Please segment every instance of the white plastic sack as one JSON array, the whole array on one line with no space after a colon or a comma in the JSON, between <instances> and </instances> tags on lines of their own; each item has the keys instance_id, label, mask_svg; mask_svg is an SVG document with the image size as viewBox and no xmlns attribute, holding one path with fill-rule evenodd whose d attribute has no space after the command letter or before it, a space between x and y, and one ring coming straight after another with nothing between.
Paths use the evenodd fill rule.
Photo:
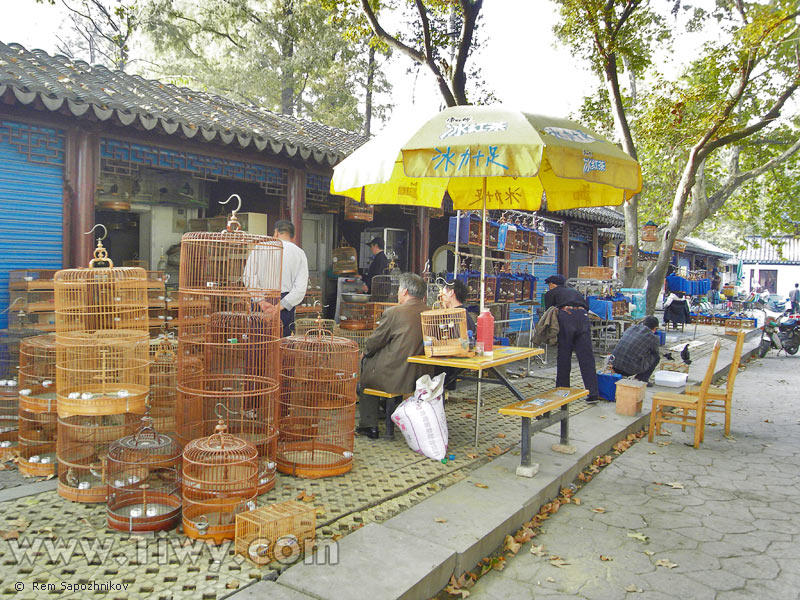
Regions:
<instances>
[{"instance_id":1,"label":"white plastic sack","mask_svg":"<svg viewBox=\"0 0 800 600\"><path fill-rule=\"evenodd\" d=\"M446 455L448 443L448 432L446 418L443 403L443 386L445 374L441 373L432 379L427 374L417 379L415 395L401 402L392 415L392 420L402 432L408 445L412 450L437 461L442 460Z\"/></svg>"}]
</instances>

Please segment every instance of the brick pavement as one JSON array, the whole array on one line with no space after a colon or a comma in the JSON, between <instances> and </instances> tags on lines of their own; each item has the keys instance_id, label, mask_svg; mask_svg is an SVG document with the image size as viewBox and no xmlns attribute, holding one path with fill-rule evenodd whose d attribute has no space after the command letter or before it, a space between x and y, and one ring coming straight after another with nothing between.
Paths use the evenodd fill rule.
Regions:
<instances>
[{"instance_id":1,"label":"brick pavement","mask_svg":"<svg viewBox=\"0 0 800 600\"><path fill-rule=\"evenodd\" d=\"M678 426L665 427L673 432L651 444L642 439L580 490L581 505L567 504L545 524L541 534L524 546L503 571L491 571L472 588L470 598L481 600L514 598L661 599L680 598L727 600L800 597L800 415L797 409L797 391L800 387L800 357L776 357L772 355L750 363L737 377L731 437L723 436L720 414L709 415L706 440L698 451L688 445L692 431L681 432ZM530 553L531 544L544 545L543 557ZM555 567L549 557L558 555L567 565Z\"/></svg>"}]
</instances>

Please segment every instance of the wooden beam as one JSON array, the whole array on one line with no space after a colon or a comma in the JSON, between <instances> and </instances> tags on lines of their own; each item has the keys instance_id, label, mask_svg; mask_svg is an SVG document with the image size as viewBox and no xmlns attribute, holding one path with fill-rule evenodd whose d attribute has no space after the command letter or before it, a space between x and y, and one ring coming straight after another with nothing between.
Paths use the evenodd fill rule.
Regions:
<instances>
[{"instance_id":1,"label":"wooden beam","mask_svg":"<svg viewBox=\"0 0 800 600\"><path fill-rule=\"evenodd\" d=\"M84 235L95 225L95 192L99 167L99 140L97 134L78 129L76 139L75 195L72 210L72 222L70 246L72 250L72 265L78 267L87 267L95 244L95 236Z\"/></svg>"},{"instance_id":2,"label":"wooden beam","mask_svg":"<svg viewBox=\"0 0 800 600\"><path fill-rule=\"evenodd\" d=\"M560 256L560 267L559 271L564 277L569 278L569 253L570 231L570 225L569 221L564 221L562 227L561 249Z\"/></svg>"},{"instance_id":3,"label":"wooden beam","mask_svg":"<svg viewBox=\"0 0 800 600\"><path fill-rule=\"evenodd\" d=\"M295 235L294 242L300 247L302 240L302 220L305 202L306 182L306 174L304 170L296 169L289 169L288 179L289 217L295 228Z\"/></svg>"},{"instance_id":4,"label":"wooden beam","mask_svg":"<svg viewBox=\"0 0 800 600\"><path fill-rule=\"evenodd\" d=\"M594 226L592 228L592 240L591 257L590 261L592 266L600 266L598 261L599 257L599 244L598 227Z\"/></svg>"},{"instance_id":5,"label":"wooden beam","mask_svg":"<svg viewBox=\"0 0 800 600\"><path fill-rule=\"evenodd\" d=\"M418 253L416 261L416 267L415 272L421 275L429 256L430 242L430 221L429 210L425 207L418 207L416 223L418 232Z\"/></svg>"}]
</instances>

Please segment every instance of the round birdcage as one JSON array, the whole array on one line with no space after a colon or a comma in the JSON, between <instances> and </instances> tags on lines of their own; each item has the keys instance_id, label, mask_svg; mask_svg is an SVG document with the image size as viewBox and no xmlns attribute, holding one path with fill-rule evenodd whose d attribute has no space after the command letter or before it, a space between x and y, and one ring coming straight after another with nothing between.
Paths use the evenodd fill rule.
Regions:
<instances>
[{"instance_id":1,"label":"round birdcage","mask_svg":"<svg viewBox=\"0 0 800 600\"><path fill-rule=\"evenodd\" d=\"M18 368L20 363L20 352L22 340L40 333L32 330L0 330L0 455L4 455L7 450L16 446L17 442L19 402L19 393L20 389Z\"/></svg>"},{"instance_id":2,"label":"round birdcage","mask_svg":"<svg viewBox=\"0 0 800 600\"><path fill-rule=\"evenodd\" d=\"M372 278L370 288L372 302L382 302L397 303L400 280L400 271L396 270L387 274L377 275Z\"/></svg>"},{"instance_id":3,"label":"round birdcage","mask_svg":"<svg viewBox=\"0 0 800 600\"><path fill-rule=\"evenodd\" d=\"M168 434L174 434L176 430L177 390L177 366L176 359L177 341L164 334L150 341L149 348L151 364L150 369L149 414L153 421L153 426L157 431Z\"/></svg>"},{"instance_id":4,"label":"round birdcage","mask_svg":"<svg viewBox=\"0 0 800 600\"><path fill-rule=\"evenodd\" d=\"M99 239L98 244L88 268L65 269L57 272L54 277L54 285L57 333L98 331L115 329L148 331L148 319L147 274L144 269L135 267L115 267Z\"/></svg>"},{"instance_id":5,"label":"round birdcage","mask_svg":"<svg viewBox=\"0 0 800 600\"><path fill-rule=\"evenodd\" d=\"M180 443L187 444L191 441L214 433L219 417L219 406L223 407L227 431L253 445L258 450L258 494L271 490L275 483L277 430L275 426L275 414L279 390L277 380L249 375L232 378L226 374L211 375L200 373L178 384L178 409L176 415L176 432Z\"/></svg>"},{"instance_id":6,"label":"round birdcage","mask_svg":"<svg viewBox=\"0 0 800 600\"><path fill-rule=\"evenodd\" d=\"M129 413L123 414L96 416L74 416L58 418L57 450L58 466L58 491L61 496L67 499L80 502L105 502L107 490L107 459L110 445L121 438L133 434L142 415Z\"/></svg>"},{"instance_id":7,"label":"round birdcage","mask_svg":"<svg viewBox=\"0 0 800 600\"><path fill-rule=\"evenodd\" d=\"M108 451L107 468L107 520L109 528L123 531L140 532L174 529L179 523L181 510L181 450L176 441L168 435L157 432L150 417L146 415L141 420L141 425L133 435L126 436L112 443Z\"/></svg>"},{"instance_id":8,"label":"round birdcage","mask_svg":"<svg viewBox=\"0 0 800 600\"><path fill-rule=\"evenodd\" d=\"M19 390L19 409L34 412L55 413L57 405L56 384L56 350L54 333L27 337L20 343Z\"/></svg>"},{"instance_id":9,"label":"round birdcage","mask_svg":"<svg viewBox=\"0 0 800 600\"><path fill-rule=\"evenodd\" d=\"M227 432L225 423L221 418L214 434L189 442L183 452L182 470L183 484L183 531L189 538L211 540L218 544L226 540L233 540L235 535L235 515L239 512L255 509L258 477L258 452L252 444Z\"/></svg>"},{"instance_id":10,"label":"round birdcage","mask_svg":"<svg viewBox=\"0 0 800 600\"><path fill-rule=\"evenodd\" d=\"M55 473L56 453L57 416L55 412L34 412L19 408L19 426L17 451L18 457L17 465L20 473L31 476L48 476Z\"/></svg>"},{"instance_id":11,"label":"round birdcage","mask_svg":"<svg viewBox=\"0 0 800 600\"><path fill-rule=\"evenodd\" d=\"M324 319L317 317L319 318L308 318L296 319L294 323L294 334L298 336L304 335L314 329L323 329L332 333L335 326L335 321L332 319Z\"/></svg>"},{"instance_id":12,"label":"round birdcage","mask_svg":"<svg viewBox=\"0 0 800 600\"><path fill-rule=\"evenodd\" d=\"M470 355L467 323L466 316L466 310L462 308L437 308L431 309L420 314L422 326L423 345L426 356L447 356L464 357Z\"/></svg>"},{"instance_id":13,"label":"round birdcage","mask_svg":"<svg viewBox=\"0 0 800 600\"><path fill-rule=\"evenodd\" d=\"M304 336L293 336L283 339L281 345L281 384L278 423L279 430L277 459L278 471L301 477L315 478L344 474L352 469L357 381L358 377L359 349L353 341L333 336L325 330L312 330Z\"/></svg>"},{"instance_id":14,"label":"round birdcage","mask_svg":"<svg viewBox=\"0 0 800 600\"><path fill-rule=\"evenodd\" d=\"M373 309L368 302L358 303L342 302L340 306L339 326L343 329L352 330L359 330L374 329Z\"/></svg>"},{"instance_id":15,"label":"round birdcage","mask_svg":"<svg viewBox=\"0 0 800 600\"><path fill-rule=\"evenodd\" d=\"M92 331L73 331L56 334L56 349L57 355L56 370L58 414L63 417L74 415L109 415L129 412L144 413L149 390L149 331L111 329Z\"/></svg>"},{"instance_id":16,"label":"round birdcage","mask_svg":"<svg viewBox=\"0 0 800 600\"><path fill-rule=\"evenodd\" d=\"M344 329L338 325L335 325L333 331L333 336L335 337L344 338L349 340L355 342L360 352L363 352L365 348L365 342L375 331L371 329L365 330L352 330Z\"/></svg>"}]
</instances>

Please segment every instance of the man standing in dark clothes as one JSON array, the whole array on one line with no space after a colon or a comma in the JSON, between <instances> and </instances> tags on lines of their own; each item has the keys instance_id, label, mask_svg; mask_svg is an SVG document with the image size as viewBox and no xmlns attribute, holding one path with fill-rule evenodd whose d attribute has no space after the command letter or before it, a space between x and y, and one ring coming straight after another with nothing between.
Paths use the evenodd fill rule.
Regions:
<instances>
[{"instance_id":1,"label":"man standing in dark clothes","mask_svg":"<svg viewBox=\"0 0 800 600\"><path fill-rule=\"evenodd\" d=\"M380 237L374 237L368 244L373 255L373 259L364 278L366 290L371 292L371 286L372 278L377 275L383 275L388 271L389 265L389 261L384 251L384 240Z\"/></svg>"},{"instance_id":2,"label":"man standing in dark clothes","mask_svg":"<svg viewBox=\"0 0 800 600\"><path fill-rule=\"evenodd\" d=\"M596 403L599 397L598 382L591 342L590 325L588 317L588 304L584 297L576 290L565 286L566 280L563 275L552 275L545 280L550 290L544 294L545 308L555 307L559 309L557 318L559 327L558 340L556 387L570 387L570 377L573 349L576 354L585 388L589 391L588 403Z\"/></svg>"}]
</instances>

